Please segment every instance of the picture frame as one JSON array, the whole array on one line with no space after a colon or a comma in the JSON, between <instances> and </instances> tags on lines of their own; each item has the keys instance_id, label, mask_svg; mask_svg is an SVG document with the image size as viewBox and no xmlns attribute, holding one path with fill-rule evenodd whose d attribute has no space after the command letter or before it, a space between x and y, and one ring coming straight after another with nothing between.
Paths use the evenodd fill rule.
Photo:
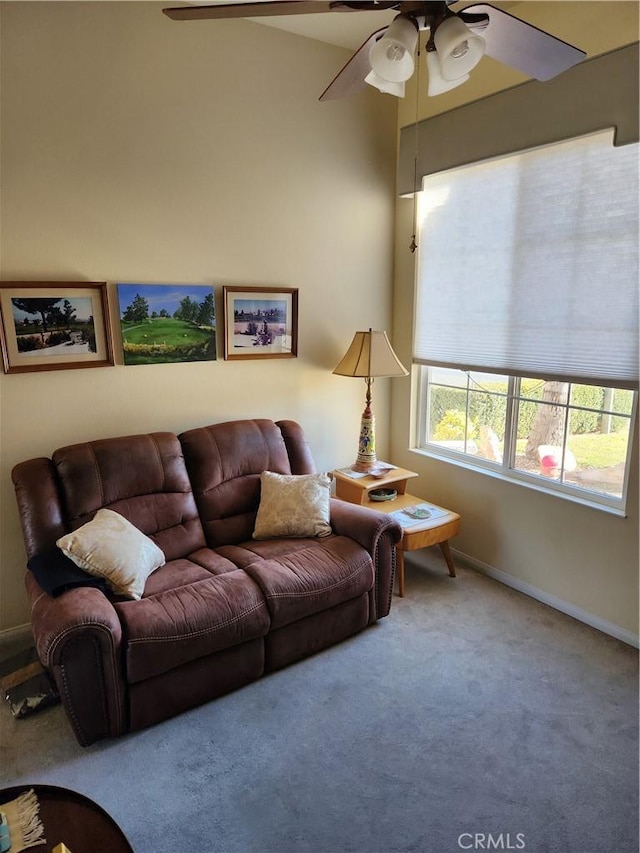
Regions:
<instances>
[{"instance_id":1,"label":"picture frame","mask_svg":"<svg viewBox=\"0 0 640 853\"><path fill-rule=\"evenodd\" d=\"M223 286L224 337L224 360L291 358L297 357L298 333L298 288L240 287Z\"/></svg>"},{"instance_id":2,"label":"picture frame","mask_svg":"<svg viewBox=\"0 0 640 853\"><path fill-rule=\"evenodd\" d=\"M123 360L124 365L147 365L152 364L215 361L217 357L215 291L213 285L117 283L117 289Z\"/></svg>"},{"instance_id":3,"label":"picture frame","mask_svg":"<svg viewBox=\"0 0 640 853\"><path fill-rule=\"evenodd\" d=\"M114 366L114 359L110 324L107 282L94 282L2 281L0 285L0 342L4 373L22 373L39 371Z\"/></svg>"}]
</instances>

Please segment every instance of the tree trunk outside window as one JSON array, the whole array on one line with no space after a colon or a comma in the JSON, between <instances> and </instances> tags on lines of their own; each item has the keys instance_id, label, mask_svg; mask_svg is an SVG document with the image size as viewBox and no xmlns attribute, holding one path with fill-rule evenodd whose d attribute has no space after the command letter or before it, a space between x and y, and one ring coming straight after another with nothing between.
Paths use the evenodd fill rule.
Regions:
<instances>
[{"instance_id":1,"label":"tree trunk outside window","mask_svg":"<svg viewBox=\"0 0 640 853\"><path fill-rule=\"evenodd\" d=\"M564 443L564 427L566 410L562 404L566 404L569 384L565 382L550 381L544 383L542 397L525 449L525 458L533 462L538 462L538 446L543 445L549 445L562 447Z\"/></svg>"}]
</instances>

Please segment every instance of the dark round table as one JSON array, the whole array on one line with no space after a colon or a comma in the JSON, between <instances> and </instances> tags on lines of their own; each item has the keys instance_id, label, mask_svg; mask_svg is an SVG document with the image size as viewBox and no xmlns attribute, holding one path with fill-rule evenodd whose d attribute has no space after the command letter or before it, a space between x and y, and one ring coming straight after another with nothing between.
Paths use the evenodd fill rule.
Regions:
<instances>
[{"instance_id":1,"label":"dark round table","mask_svg":"<svg viewBox=\"0 0 640 853\"><path fill-rule=\"evenodd\" d=\"M44 826L46 843L28 848L29 853L49 853L57 845L62 842L74 853L135 853L121 829L105 810L87 797L77 792L60 787L34 784L30 785L0 789L0 810L2 804L14 799L24 792L33 789L40 803L40 817Z\"/></svg>"}]
</instances>

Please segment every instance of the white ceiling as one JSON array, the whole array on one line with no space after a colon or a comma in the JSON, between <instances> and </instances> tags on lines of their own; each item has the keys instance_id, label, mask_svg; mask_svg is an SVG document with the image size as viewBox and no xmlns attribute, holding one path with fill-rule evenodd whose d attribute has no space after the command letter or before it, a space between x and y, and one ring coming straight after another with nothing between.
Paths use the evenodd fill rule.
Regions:
<instances>
[{"instance_id":1,"label":"white ceiling","mask_svg":"<svg viewBox=\"0 0 640 853\"><path fill-rule=\"evenodd\" d=\"M382 10L378 11L361 11L350 13L337 12L318 14L249 18L250 20L335 45L354 50L360 47L373 32L391 23L398 13L394 11Z\"/></svg>"}]
</instances>

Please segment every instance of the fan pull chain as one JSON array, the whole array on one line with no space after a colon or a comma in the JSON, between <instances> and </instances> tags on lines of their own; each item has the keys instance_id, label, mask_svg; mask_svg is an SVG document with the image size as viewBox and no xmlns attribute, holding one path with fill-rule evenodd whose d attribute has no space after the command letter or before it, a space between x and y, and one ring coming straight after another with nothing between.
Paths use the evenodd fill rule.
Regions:
<instances>
[{"instance_id":1,"label":"fan pull chain","mask_svg":"<svg viewBox=\"0 0 640 853\"><path fill-rule=\"evenodd\" d=\"M415 105L414 134L414 166L413 189L413 232L409 248L412 254L418 249L417 237L417 204L418 200L417 196L418 174L419 134L418 119L420 84L420 69L419 64L421 52L420 49L420 39L418 37L416 63L417 70L416 81L416 96Z\"/></svg>"}]
</instances>

